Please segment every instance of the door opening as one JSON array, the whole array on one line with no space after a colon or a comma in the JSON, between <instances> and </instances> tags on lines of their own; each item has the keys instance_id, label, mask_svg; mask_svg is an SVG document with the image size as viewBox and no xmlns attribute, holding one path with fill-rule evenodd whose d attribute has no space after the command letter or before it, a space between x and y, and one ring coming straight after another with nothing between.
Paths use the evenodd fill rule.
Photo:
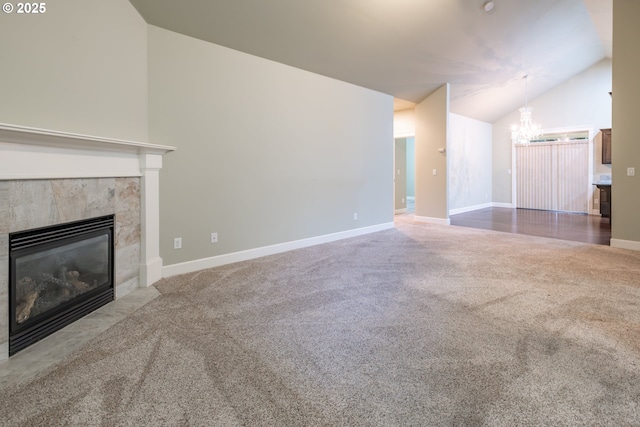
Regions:
<instances>
[{"instance_id":1,"label":"door opening","mask_svg":"<svg viewBox=\"0 0 640 427\"><path fill-rule=\"evenodd\" d=\"M403 138L395 138L394 145L394 211L396 214L407 213L415 213L415 138L412 136Z\"/></svg>"}]
</instances>

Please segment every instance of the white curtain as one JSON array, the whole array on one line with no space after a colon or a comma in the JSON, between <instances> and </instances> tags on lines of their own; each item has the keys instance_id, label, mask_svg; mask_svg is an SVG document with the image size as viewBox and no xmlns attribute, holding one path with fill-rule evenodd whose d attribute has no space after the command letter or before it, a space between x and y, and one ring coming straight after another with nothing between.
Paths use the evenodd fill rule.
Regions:
<instances>
[{"instance_id":1,"label":"white curtain","mask_svg":"<svg viewBox=\"0 0 640 427\"><path fill-rule=\"evenodd\" d=\"M516 167L517 171L516 180L517 207L522 208L587 213L589 201L589 141L571 141L569 142L533 143L524 145L516 144Z\"/></svg>"}]
</instances>

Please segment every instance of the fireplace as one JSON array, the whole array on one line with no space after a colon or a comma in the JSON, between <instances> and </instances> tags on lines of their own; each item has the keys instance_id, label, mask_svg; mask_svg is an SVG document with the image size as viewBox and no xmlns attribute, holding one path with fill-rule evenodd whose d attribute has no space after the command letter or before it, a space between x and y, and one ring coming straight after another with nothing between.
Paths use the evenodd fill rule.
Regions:
<instances>
[{"instance_id":1,"label":"fireplace","mask_svg":"<svg viewBox=\"0 0 640 427\"><path fill-rule=\"evenodd\" d=\"M90 219L17 232L9 233L9 355L12 355L102 306L114 300L114 235L115 215L108 215Z\"/></svg>"},{"instance_id":2,"label":"fireplace","mask_svg":"<svg viewBox=\"0 0 640 427\"><path fill-rule=\"evenodd\" d=\"M113 276L109 285L99 286L99 279L77 279L81 282L93 286L95 280L97 288L91 288L78 296L79 302L104 292L108 301L125 297L137 288L149 286L162 278L162 260L159 249L159 173L162 167L163 155L172 151L174 147L145 142L116 139L0 123L0 363L9 358L9 341L17 343L32 332L37 319L45 315L29 311L29 318L16 320L15 283L11 285L10 271L15 278L15 255L25 254L14 249L10 260L9 235L14 237L22 232L56 224L65 224L114 214L116 221L110 237L114 240L108 272ZM54 325L69 307L45 311L54 316L48 323ZM72 277L81 271L76 267L66 267L65 275L70 272ZM28 339L33 343L47 334L38 333ZM76 248L74 252L84 254L85 250ZM12 354L19 347L12 343ZM25 310L30 301L19 309Z\"/></svg>"}]
</instances>

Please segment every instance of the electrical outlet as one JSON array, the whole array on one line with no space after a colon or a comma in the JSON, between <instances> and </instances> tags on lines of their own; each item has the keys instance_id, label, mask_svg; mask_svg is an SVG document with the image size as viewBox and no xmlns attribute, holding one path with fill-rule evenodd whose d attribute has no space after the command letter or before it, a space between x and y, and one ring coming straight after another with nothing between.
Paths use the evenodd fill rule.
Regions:
<instances>
[{"instance_id":1,"label":"electrical outlet","mask_svg":"<svg viewBox=\"0 0 640 427\"><path fill-rule=\"evenodd\" d=\"M437 174L437 169L433 169L432 172L435 177Z\"/></svg>"},{"instance_id":2,"label":"electrical outlet","mask_svg":"<svg viewBox=\"0 0 640 427\"><path fill-rule=\"evenodd\" d=\"M178 237L176 238L174 238L174 246L173 244L174 249L181 249L182 247L182 238Z\"/></svg>"},{"instance_id":3,"label":"electrical outlet","mask_svg":"<svg viewBox=\"0 0 640 427\"><path fill-rule=\"evenodd\" d=\"M358 214L356 213L353 214L353 219L356 220L358 219Z\"/></svg>"},{"instance_id":4,"label":"electrical outlet","mask_svg":"<svg viewBox=\"0 0 640 427\"><path fill-rule=\"evenodd\" d=\"M216 232L212 232L211 235L210 242L213 243L217 243L218 241L218 233Z\"/></svg>"},{"instance_id":5,"label":"electrical outlet","mask_svg":"<svg viewBox=\"0 0 640 427\"><path fill-rule=\"evenodd\" d=\"M627 176L635 176L635 168L633 167L628 167L627 170Z\"/></svg>"}]
</instances>

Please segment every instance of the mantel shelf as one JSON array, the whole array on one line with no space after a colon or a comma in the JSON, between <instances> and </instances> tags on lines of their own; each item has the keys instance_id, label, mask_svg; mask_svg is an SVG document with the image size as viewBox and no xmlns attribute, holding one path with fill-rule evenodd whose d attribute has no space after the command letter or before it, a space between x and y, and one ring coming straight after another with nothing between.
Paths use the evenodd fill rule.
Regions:
<instances>
[{"instance_id":1,"label":"mantel shelf","mask_svg":"<svg viewBox=\"0 0 640 427\"><path fill-rule=\"evenodd\" d=\"M0 123L0 143L12 143L68 149L73 149L107 151L125 152L141 154L158 154L162 155L175 150L175 147L147 143L106 138L35 128L5 124Z\"/></svg>"},{"instance_id":2,"label":"mantel shelf","mask_svg":"<svg viewBox=\"0 0 640 427\"><path fill-rule=\"evenodd\" d=\"M110 177L131 177L144 175L144 171L151 168L159 170L162 166L162 159L164 155L175 150L175 147L91 136L5 124L0 124L0 180L87 178Z\"/></svg>"}]
</instances>

